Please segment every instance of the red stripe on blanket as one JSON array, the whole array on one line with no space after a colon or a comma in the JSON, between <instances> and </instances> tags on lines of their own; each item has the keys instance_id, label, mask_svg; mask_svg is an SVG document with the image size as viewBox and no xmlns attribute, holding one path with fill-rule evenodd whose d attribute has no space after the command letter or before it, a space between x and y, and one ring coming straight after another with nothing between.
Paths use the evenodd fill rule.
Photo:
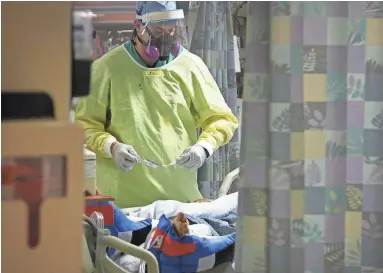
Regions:
<instances>
[{"instance_id":1,"label":"red stripe on blanket","mask_svg":"<svg viewBox=\"0 0 383 273\"><path fill-rule=\"evenodd\" d=\"M166 236L165 232L158 228L157 228L154 234L150 244L151 248L152 248L160 250L165 254L170 257L175 257L187 255L195 252L196 248L196 244L194 242L192 243L185 243L173 240L170 236Z\"/></svg>"}]
</instances>

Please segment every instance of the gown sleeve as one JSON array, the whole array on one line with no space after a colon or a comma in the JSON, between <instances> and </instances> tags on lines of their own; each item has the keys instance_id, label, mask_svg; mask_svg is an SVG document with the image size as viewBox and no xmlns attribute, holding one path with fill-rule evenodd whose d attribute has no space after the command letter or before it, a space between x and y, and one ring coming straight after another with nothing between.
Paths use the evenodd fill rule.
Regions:
<instances>
[{"instance_id":1,"label":"gown sleeve","mask_svg":"<svg viewBox=\"0 0 383 273\"><path fill-rule=\"evenodd\" d=\"M202 132L197 143L204 147L208 151L210 155L220 147L226 144L230 141L238 127L238 120L227 105L215 80L211 74L208 68L202 60L198 58L195 62L197 67L196 71L192 73L192 91L192 105L197 115L196 119L198 125L202 130Z\"/></svg>"},{"instance_id":2,"label":"gown sleeve","mask_svg":"<svg viewBox=\"0 0 383 273\"><path fill-rule=\"evenodd\" d=\"M84 129L86 145L89 149L97 154L107 158L111 158L110 146L117 139L109 133L105 131L107 120L107 114L109 101L110 83L110 78L107 67L103 60L104 59L98 59L92 64L90 92L88 96L80 100L75 112L75 119Z\"/></svg>"}]
</instances>

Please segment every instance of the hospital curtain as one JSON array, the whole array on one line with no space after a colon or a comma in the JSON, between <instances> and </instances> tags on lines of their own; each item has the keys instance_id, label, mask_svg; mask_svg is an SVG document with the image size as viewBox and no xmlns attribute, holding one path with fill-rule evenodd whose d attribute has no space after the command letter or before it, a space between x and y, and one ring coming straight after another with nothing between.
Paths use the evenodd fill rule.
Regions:
<instances>
[{"instance_id":1,"label":"hospital curtain","mask_svg":"<svg viewBox=\"0 0 383 273\"><path fill-rule=\"evenodd\" d=\"M239 198L236 253L236 272L247 273L261 272L276 273L383 273L383 2L314 2L278 2L248 2L247 13L246 51L242 122L241 159L241 177L239 185Z\"/></svg>"},{"instance_id":2,"label":"hospital curtain","mask_svg":"<svg viewBox=\"0 0 383 273\"><path fill-rule=\"evenodd\" d=\"M188 29L190 40L190 51L202 58L210 70L218 85L227 103L235 115L239 116L240 108L237 98L237 93L236 76L234 62L233 28L232 23L231 6L230 2L217 1L197 2L190 2L188 17ZM199 169L198 178L199 187L202 194L205 198L216 198L218 195L219 188L226 174L239 166L239 137L237 131L233 138L228 145L222 147ZM236 191L236 185L232 185L231 191Z\"/></svg>"}]
</instances>

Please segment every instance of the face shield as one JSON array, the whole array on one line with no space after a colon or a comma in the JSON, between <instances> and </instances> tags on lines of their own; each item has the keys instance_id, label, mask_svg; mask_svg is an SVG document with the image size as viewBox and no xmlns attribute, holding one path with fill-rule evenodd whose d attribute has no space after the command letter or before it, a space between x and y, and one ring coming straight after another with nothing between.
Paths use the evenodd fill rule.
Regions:
<instances>
[{"instance_id":1,"label":"face shield","mask_svg":"<svg viewBox=\"0 0 383 273\"><path fill-rule=\"evenodd\" d=\"M173 11L155 12L146 14L142 16L137 15L137 19L140 19L143 26L140 32L136 34L139 41L144 45L146 54L148 58L154 61L159 60L167 60L170 55L177 57L182 46L186 48L188 47L188 39L185 24L183 10L175 10Z\"/></svg>"}]
</instances>

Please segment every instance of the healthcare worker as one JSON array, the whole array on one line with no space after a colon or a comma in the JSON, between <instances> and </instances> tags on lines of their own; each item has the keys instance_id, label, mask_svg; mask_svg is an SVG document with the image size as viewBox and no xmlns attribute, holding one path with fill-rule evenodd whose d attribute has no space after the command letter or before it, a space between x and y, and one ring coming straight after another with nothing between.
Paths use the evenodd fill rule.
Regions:
<instances>
[{"instance_id":1,"label":"healthcare worker","mask_svg":"<svg viewBox=\"0 0 383 273\"><path fill-rule=\"evenodd\" d=\"M116 205L123 208L147 205L157 200L177 200L183 202L192 202L202 198L197 185L197 169L221 146L229 142L238 126L238 121L226 103L214 79L203 61L184 47L187 41L183 10L177 10L175 1L137 1L137 12L132 40L112 50L93 63L90 95L79 102L76 111L76 119L84 128L87 147L97 154L97 184L101 193L116 197ZM145 159L160 165L157 169L144 164ZM201 134L197 137L197 128L201 128Z\"/></svg>"}]
</instances>

